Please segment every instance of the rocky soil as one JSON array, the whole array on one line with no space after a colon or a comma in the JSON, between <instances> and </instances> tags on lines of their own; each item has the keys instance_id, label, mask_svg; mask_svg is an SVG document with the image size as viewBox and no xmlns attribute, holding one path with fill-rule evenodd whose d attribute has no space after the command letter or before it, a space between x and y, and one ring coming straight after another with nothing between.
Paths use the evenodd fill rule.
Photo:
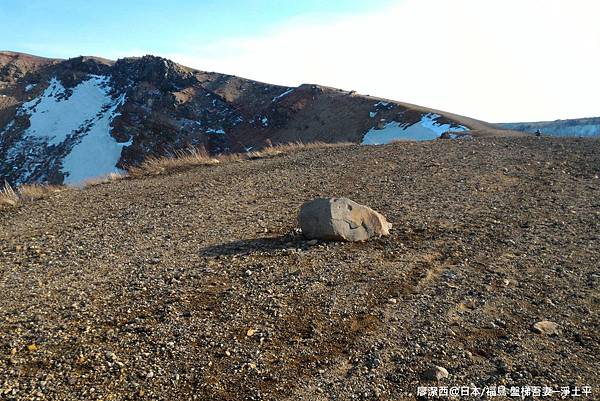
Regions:
<instances>
[{"instance_id":1,"label":"rocky soil","mask_svg":"<svg viewBox=\"0 0 600 401\"><path fill-rule=\"evenodd\" d=\"M0 214L0 400L403 400L430 399L416 394L419 386L507 386L592 387L588 400L600 398L600 238L600 140L533 138L489 138L472 140L401 143L377 147L352 146L302 151L284 156L197 168L154 178L118 181L81 190L69 190ZM296 230L296 213L303 202L317 196L345 196L383 213L394 226L391 236L366 243L316 243L303 240Z\"/></svg>"}]
</instances>

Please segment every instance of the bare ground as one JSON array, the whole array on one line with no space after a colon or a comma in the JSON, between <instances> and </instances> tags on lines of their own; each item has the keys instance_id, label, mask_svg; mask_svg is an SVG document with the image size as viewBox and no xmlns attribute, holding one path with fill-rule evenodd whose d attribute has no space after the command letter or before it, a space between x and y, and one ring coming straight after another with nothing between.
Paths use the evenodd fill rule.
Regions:
<instances>
[{"instance_id":1,"label":"bare ground","mask_svg":"<svg viewBox=\"0 0 600 401\"><path fill-rule=\"evenodd\" d=\"M600 141L591 140L534 138L490 138L473 140L314 149L266 159L200 167L165 176L108 183L81 190L66 191L0 214L0 400L415 400L418 386L433 385L420 375L432 365L445 367L451 376L436 385L487 386L592 386L593 394L586 399L600 399L600 291ZM382 212L395 225L391 237L361 244L307 242L296 233L296 214L302 202L317 196L346 196ZM538 335L530 327L545 318L559 324L559 335Z\"/></svg>"}]
</instances>

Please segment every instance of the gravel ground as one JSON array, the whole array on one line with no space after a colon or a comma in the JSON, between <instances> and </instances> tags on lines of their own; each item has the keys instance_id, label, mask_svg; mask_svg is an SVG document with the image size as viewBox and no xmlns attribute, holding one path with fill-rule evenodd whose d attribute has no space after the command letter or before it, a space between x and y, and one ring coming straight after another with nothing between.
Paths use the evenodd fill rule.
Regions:
<instances>
[{"instance_id":1,"label":"gravel ground","mask_svg":"<svg viewBox=\"0 0 600 401\"><path fill-rule=\"evenodd\" d=\"M600 237L600 140L533 138L489 139L404 143L373 147L353 146L302 151L284 156L191 169L166 176L115 182L78 190L65 191L0 215L0 400L399 400L436 399L419 395L419 386L535 386L591 388L592 394L578 399L600 399ZM364 244L305 242L297 232L296 214L303 202L317 196L345 196L380 211L395 225L391 236ZM555 334L539 334L531 326L545 319L559 324ZM422 375L435 365L447 369L448 377L433 382Z\"/></svg>"}]
</instances>

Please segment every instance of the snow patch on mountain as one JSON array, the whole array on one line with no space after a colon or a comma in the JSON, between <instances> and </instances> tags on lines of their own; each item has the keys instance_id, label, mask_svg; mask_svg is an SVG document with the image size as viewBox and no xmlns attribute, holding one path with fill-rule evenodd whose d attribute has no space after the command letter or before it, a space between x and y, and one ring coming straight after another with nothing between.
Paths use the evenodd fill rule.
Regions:
<instances>
[{"instance_id":1,"label":"snow patch on mountain","mask_svg":"<svg viewBox=\"0 0 600 401\"><path fill-rule=\"evenodd\" d=\"M45 139L49 145L57 145L61 143L74 131L86 124L94 121L96 114L100 112L103 106L110 103L112 99L109 94L108 77L93 76L88 80L84 81L74 88L70 94L65 89L63 85L56 78L52 78L48 87L41 96L23 104L18 115L29 114L30 127L25 131L25 136L33 136Z\"/></svg>"},{"instance_id":2,"label":"snow patch on mountain","mask_svg":"<svg viewBox=\"0 0 600 401\"><path fill-rule=\"evenodd\" d=\"M89 75L87 79L72 88L67 89L57 78L51 78L48 86L41 95L23 104L17 111L18 118L28 118L29 126L24 132L21 139L8 153L8 160L25 160L25 169L20 178L20 182L28 181L34 170L47 158L49 153L55 153L57 158L63 157L61 170L65 175L65 183L80 183L86 179L107 174L117 170L116 165L120 157L122 148L128 144L119 143L110 135L112 121L120 114L115 111L125 102L125 94L115 98L111 95L110 76Z\"/></svg>"},{"instance_id":3,"label":"snow patch on mountain","mask_svg":"<svg viewBox=\"0 0 600 401\"><path fill-rule=\"evenodd\" d=\"M400 140L412 140L416 141L433 140L439 138L444 132L451 131L464 131L469 129L463 126L457 126L449 124L441 124L436 121L441 115L430 113L422 116L421 120L414 124L409 124L400 122L392 121L385 123L382 128L375 127L369 130L362 139L362 144L371 145L385 144Z\"/></svg>"},{"instance_id":4,"label":"snow patch on mountain","mask_svg":"<svg viewBox=\"0 0 600 401\"><path fill-rule=\"evenodd\" d=\"M273 97L272 102L275 102L283 97L284 97L293 92L294 90L294 88L289 88L289 89L277 96Z\"/></svg>"},{"instance_id":5,"label":"snow patch on mountain","mask_svg":"<svg viewBox=\"0 0 600 401\"><path fill-rule=\"evenodd\" d=\"M112 120L120 114L116 112L117 107L123 104L125 100L125 96L123 93L116 101L103 104L103 107L110 105L109 109L101 114L84 137L73 147L68 155L64 158L62 163L63 167L62 171L67 174L65 178L65 184L77 184L82 182L89 178L102 176L112 172L120 171L115 167L120 158L123 147L131 145L132 141L124 143L118 143L110 134Z\"/></svg>"}]
</instances>

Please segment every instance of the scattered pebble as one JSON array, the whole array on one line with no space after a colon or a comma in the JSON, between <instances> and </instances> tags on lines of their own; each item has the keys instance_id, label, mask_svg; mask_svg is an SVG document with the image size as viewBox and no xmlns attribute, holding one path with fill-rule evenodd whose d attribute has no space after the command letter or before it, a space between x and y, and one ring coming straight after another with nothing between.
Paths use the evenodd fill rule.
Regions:
<instances>
[{"instance_id":1,"label":"scattered pebble","mask_svg":"<svg viewBox=\"0 0 600 401\"><path fill-rule=\"evenodd\" d=\"M558 332L559 325L556 323L551 321L543 320L545 321L540 321L536 323L532 326L533 331L539 334L552 335L558 335L559 331Z\"/></svg>"},{"instance_id":2,"label":"scattered pebble","mask_svg":"<svg viewBox=\"0 0 600 401\"><path fill-rule=\"evenodd\" d=\"M441 380L449 377L449 372L443 367L438 366L434 366L423 373L423 378L427 380L434 380L439 381Z\"/></svg>"}]
</instances>

